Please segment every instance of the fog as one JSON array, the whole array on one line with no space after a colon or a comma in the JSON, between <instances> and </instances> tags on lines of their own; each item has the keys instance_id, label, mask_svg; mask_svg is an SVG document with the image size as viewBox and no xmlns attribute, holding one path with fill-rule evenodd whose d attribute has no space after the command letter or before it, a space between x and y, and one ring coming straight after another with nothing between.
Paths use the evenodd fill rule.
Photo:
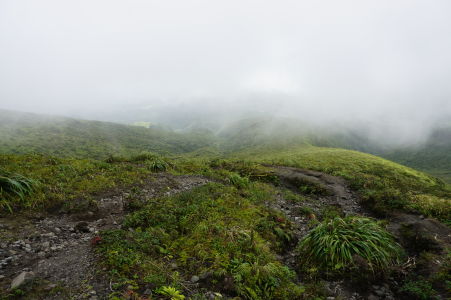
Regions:
<instances>
[{"instance_id":1,"label":"fog","mask_svg":"<svg viewBox=\"0 0 451 300\"><path fill-rule=\"evenodd\" d=\"M448 121L451 115L451 2L447 0L313 1L196 1L190 0L168 1L114 1L110 0L84 1L33 1L1 0L0 5L0 108L122 122L149 121L180 127L195 122L209 126L256 115L294 118L321 126L343 124L365 128L374 138L400 142L417 142L423 140L436 124Z\"/></svg>"}]
</instances>

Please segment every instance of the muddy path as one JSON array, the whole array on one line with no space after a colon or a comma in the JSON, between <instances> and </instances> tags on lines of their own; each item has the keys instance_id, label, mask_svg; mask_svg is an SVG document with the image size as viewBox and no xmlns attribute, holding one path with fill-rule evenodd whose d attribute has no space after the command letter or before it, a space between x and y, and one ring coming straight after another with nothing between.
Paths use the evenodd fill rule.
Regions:
<instances>
[{"instance_id":1,"label":"muddy path","mask_svg":"<svg viewBox=\"0 0 451 300\"><path fill-rule=\"evenodd\" d=\"M32 287L37 299L105 299L111 291L110 284L100 271L93 245L96 241L96 237L101 230L119 228L127 212L127 207L131 199L144 202L150 198L173 195L209 183L208 179L198 176L176 176L164 173L160 173L152 176L139 188L101 195L97 199L97 210L68 215L48 216L43 217L38 215L34 218L16 216L8 218L0 218L0 290L8 291L14 279L23 274L25 280L30 277Z\"/></svg>"},{"instance_id":2,"label":"muddy path","mask_svg":"<svg viewBox=\"0 0 451 300\"><path fill-rule=\"evenodd\" d=\"M273 172L277 175L284 186L298 193L301 193L300 186L311 185L314 190L309 193L319 201L318 205L329 205L339 207L345 215L353 215L357 214L362 215L369 213L359 204L360 200L358 195L350 189L346 181L342 178L311 170L290 167L276 166L271 166Z\"/></svg>"}]
</instances>

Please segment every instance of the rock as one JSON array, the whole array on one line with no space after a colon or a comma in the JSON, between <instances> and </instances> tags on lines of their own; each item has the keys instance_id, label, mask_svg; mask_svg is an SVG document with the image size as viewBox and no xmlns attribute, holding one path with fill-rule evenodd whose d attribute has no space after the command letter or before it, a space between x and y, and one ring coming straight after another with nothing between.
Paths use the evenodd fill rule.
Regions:
<instances>
[{"instance_id":1,"label":"rock","mask_svg":"<svg viewBox=\"0 0 451 300\"><path fill-rule=\"evenodd\" d=\"M54 229L56 233L61 233L61 229L57 227L54 228L56 229Z\"/></svg>"},{"instance_id":2,"label":"rock","mask_svg":"<svg viewBox=\"0 0 451 300\"><path fill-rule=\"evenodd\" d=\"M34 273L32 272L23 272L21 273L13 279L12 283L10 288L13 289L20 287L20 286L34 278Z\"/></svg>"},{"instance_id":3,"label":"rock","mask_svg":"<svg viewBox=\"0 0 451 300\"><path fill-rule=\"evenodd\" d=\"M208 279L209 278L210 278L215 274L211 271L207 271L209 272L206 272L200 275L199 278L199 279L204 281Z\"/></svg>"},{"instance_id":4,"label":"rock","mask_svg":"<svg viewBox=\"0 0 451 300\"><path fill-rule=\"evenodd\" d=\"M152 295L152 289L148 288L143 292L143 295Z\"/></svg>"},{"instance_id":5,"label":"rock","mask_svg":"<svg viewBox=\"0 0 451 300\"><path fill-rule=\"evenodd\" d=\"M199 281L200 279L198 276L194 275L192 276L190 281L193 283L195 283Z\"/></svg>"},{"instance_id":6,"label":"rock","mask_svg":"<svg viewBox=\"0 0 451 300\"><path fill-rule=\"evenodd\" d=\"M330 300L335 300L335 297L328 297L325 299Z\"/></svg>"},{"instance_id":7,"label":"rock","mask_svg":"<svg viewBox=\"0 0 451 300\"><path fill-rule=\"evenodd\" d=\"M74 229L77 231L87 233L90 231L88 225L88 223L84 221L80 221L82 222L78 222L75 226Z\"/></svg>"},{"instance_id":8,"label":"rock","mask_svg":"<svg viewBox=\"0 0 451 300\"><path fill-rule=\"evenodd\" d=\"M6 277L4 275L0 275L0 280L4 279Z\"/></svg>"},{"instance_id":9,"label":"rock","mask_svg":"<svg viewBox=\"0 0 451 300\"><path fill-rule=\"evenodd\" d=\"M49 291L57 287L57 284L51 283L52 284L48 284L44 289L44 290Z\"/></svg>"},{"instance_id":10,"label":"rock","mask_svg":"<svg viewBox=\"0 0 451 300\"><path fill-rule=\"evenodd\" d=\"M378 300L381 299L377 296L373 294L370 294L367 299L370 300Z\"/></svg>"}]
</instances>

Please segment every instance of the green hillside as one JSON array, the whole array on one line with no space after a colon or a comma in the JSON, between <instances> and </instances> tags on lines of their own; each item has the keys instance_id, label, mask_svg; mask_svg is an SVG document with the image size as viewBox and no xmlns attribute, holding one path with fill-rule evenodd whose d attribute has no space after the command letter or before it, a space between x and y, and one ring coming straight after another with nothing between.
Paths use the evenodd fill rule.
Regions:
<instances>
[{"instance_id":1,"label":"green hillside","mask_svg":"<svg viewBox=\"0 0 451 300\"><path fill-rule=\"evenodd\" d=\"M10 289L11 277L32 266L24 259L13 265L2 259L8 273L0 278L0 299L41 299L50 294L56 299L70 299L75 295L91 295L95 286L100 297L114 299L147 299L151 293L155 299L284 299L326 299L331 296L344 299L356 292L366 297L371 293L382 293L378 285L384 285L384 293L395 299L432 299L436 296L446 297L451 261L449 255L449 221L451 217L451 191L440 179L380 157L352 150L313 146L317 144L331 144L345 141L341 136L315 136L315 131L304 126L288 128L287 122L276 124L262 120L246 120L223 131L216 139L207 130L181 134L157 129L25 114L17 121L18 113L1 120L0 177L0 236L8 251L0 254L37 250L23 254L40 260L40 265L53 270L57 278L41 277L16 289ZM70 270L77 275L66 283L59 281L67 264L66 257L76 260ZM293 177L287 182L277 170L293 166L301 177ZM324 287L338 280L343 281L344 292L338 296ZM88 257L95 274L86 274L80 254ZM19 240L26 240L29 245L18 248ZM343 195L329 188L336 183ZM41 250L45 244L53 245L48 252ZM40 239L27 239L30 232ZM156 152L168 152L167 156L157 156ZM426 272L424 268L433 264L434 268ZM42 154L6 154L19 153L39 152Z\"/></svg>"},{"instance_id":2,"label":"green hillside","mask_svg":"<svg viewBox=\"0 0 451 300\"><path fill-rule=\"evenodd\" d=\"M439 217L444 220L450 220L451 202L451 190L441 180L424 173L398 164L382 158L372 155L350 150L309 146L298 146L289 148L282 147L276 148L267 147L248 149L231 155L231 156L271 165L281 165L316 170L345 178L350 182L352 187L360 193L364 201L376 211L383 214L393 209L405 209Z\"/></svg>"},{"instance_id":3,"label":"green hillside","mask_svg":"<svg viewBox=\"0 0 451 300\"><path fill-rule=\"evenodd\" d=\"M239 121L228 126L220 132L219 137L222 138L221 149L227 152L232 152L255 147L259 148L266 147L270 149L274 147L290 147L311 145L321 147L341 148L359 151L377 155L413 168L424 171L451 183L451 127L443 127L435 129L423 145L400 148L391 148L387 145L383 146L371 139L363 132L337 125L326 128L315 127L292 119L254 118Z\"/></svg>"},{"instance_id":4,"label":"green hillside","mask_svg":"<svg viewBox=\"0 0 451 300\"><path fill-rule=\"evenodd\" d=\"M213 137L204 132L200 133L192 132L184 135L161 129L138 127L105 122L80 120L68 118L41 115L0 110L0 152L16 154L33 153L40 153L64 157L93 158L105 158L112 154L119 154L130 155L145 151L150 151L158 153L180 153L189 152L211 144Z\"/></svg>"}]
</instances>

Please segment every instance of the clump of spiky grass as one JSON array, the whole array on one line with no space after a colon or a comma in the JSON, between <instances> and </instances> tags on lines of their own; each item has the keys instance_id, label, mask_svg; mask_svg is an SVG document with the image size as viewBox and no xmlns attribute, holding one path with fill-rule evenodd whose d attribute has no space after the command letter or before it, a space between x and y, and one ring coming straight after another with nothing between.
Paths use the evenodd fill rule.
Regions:
<instances>
[{"instance_id":1,"label":"clump of spiky grass","mask_svg":"<svg viewBox=\"0 0 451 300\"><path fill-rule=\"evenodd\" d=\"M38 181L28 178L18 174L11 174L7 172L0 171L0 197L2 201L0 203L0 207L3 206L12 212L12 208L9 202L6 198L9 197L14 196L24 200L25 196L33 192L33 191L38 184Z\"/></svg>"},{"instance_id":2,"label":"clump of spiky grass","mask_svg":"<svg viewBox=\"0 0 451 300\"><path fill-rule=\"evenodd\" d=\"M383 228L376 222L368 218L352 216L343 218L338 217L324 221L316 227L300 242L299 249L304 260L303 264L315 264L324 268L329 271L336 271L338 272L361 266L362 262L369 271L384 270L396 263L402 251L399 245L395 241L392 235Z\"/></svg>"}]
</instances>

